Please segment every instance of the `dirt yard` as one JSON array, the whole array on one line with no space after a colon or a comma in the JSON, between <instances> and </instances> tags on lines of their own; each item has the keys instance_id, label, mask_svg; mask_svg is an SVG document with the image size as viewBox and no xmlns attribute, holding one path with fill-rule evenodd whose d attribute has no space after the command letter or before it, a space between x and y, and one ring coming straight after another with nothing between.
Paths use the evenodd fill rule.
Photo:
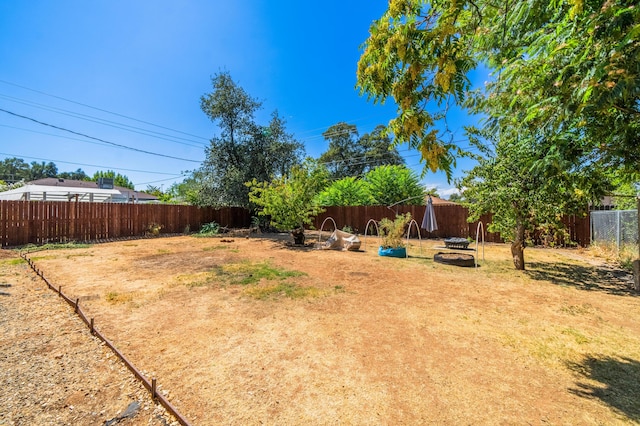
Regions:
<instances>
[{"instance_id":1,"label":"dirt yard","mask_svg":"<svg viewBox=\"0 0 640 426\"><path fill-rule=\"evenodd\" d=\"M443 241L414 242L407 259L379 258L374 237L360 253L293 248L274 236L197 238L185 236L97 244L87 248L41 251L29 255L50 281L79 302L103 333L147 376L156 378L171 402L195 425L242 424L452 424L639 424L640 416L640 298L629 291L630 276L595 261L582 250L526 249L527 272L514 271L506 245L487 245L478 269L443 265L432 261ZM34 310L60 309L72 316L73 312L25 267L3 252L0 280L11 285L0 301L3 310L14 309L24 301L15 296L24 287L46 303L30 304ZM126 389L123 393L103 394L102 398L120 399L100 416L78 416L71 424L97 424L115 416L139 391ZM74 340L93 341L87 329L79 320L72 323ZM0 383L0 406L5 402L19 378ZM38 357L76 357L105 355L48 352L43 348ZM21 424L18 410L0 415L0 424ZM75 412L96 412L86 397L73 402ZM7 337L1 338L2 353L12 353L21 343ZM160 419L151 402L143 424ZM90 372L104 382L113 369ZM7 365L18 361L2 355ZM67 392L61 382L56 392Z\"/></svg>"}]
</instances>

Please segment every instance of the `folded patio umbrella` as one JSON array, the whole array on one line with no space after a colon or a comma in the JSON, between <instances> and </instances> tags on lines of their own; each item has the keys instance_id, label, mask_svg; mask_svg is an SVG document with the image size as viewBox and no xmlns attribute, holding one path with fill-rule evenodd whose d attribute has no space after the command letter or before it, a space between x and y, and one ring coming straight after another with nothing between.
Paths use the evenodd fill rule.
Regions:
<instances>
[{"instance_id":1,"label":"folded patio umbrella","mask_svg":"<svg viewBox=\"0 0 640 426\"><path fill-rule=\"evenodd\" d=\"M427 230L428 232L432 232L438 229L438 228L434 211L433 204L431 197L429 197L428 200L424 216L422 221L421 228Z\"/></svg>"}]
</instances>

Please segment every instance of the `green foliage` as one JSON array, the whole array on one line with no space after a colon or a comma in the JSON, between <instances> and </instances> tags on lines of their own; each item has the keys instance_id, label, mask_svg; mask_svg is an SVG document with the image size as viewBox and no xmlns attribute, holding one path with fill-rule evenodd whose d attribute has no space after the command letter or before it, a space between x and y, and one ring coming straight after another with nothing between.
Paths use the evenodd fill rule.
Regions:
<instances>
[{"instance_id":1,"label":"green foliage","mask_svg":"<svg viewBox=\"0 0 640 426\"><path fill-rule=\"evenodd\" d=\"M312 218L323 210L317 203L316 198L318 193L325 185L328 177L325 169L307 161L306 165L293 167L289 175L285 175L267 182L259 182L255 180L246 183L250 190L249 197L251 202L261 207L260 216L269 217L272 225L280 230L294 230L312 222Z\"/></svg>"},{"instance_id":2,"label":"green foliage","mask_svg":"<svg viewBox=\"0 0 640 426\"><path fill-rule=\"evenodd\" d=\"M10 184L23 180L29 180L30 176L30 166L22 159L12 157L10 158L6 158L0 162L0 178L7 183Z\"/></svg>"},{"instance_id":3,"label":"green foliage","mask_svg":"<svg viewBox=\"0 0 640 426\"><path fill-rule=\"evenodd\" d=\"M446 113L451 106L466 107L475 103L473 99L499 97L502 101L480 111L489 118L486 126L500 126L516 114L521 124L535 127L556 145L559 155L571 154L566 147L573 141L579 143L586 161L601 161L612 167L622 166L627 174L639 176L640 150L636 149L640 124L640 48L640 9L632 0L556 1L493 2L486 0L392 0L383 16L372 24L358 65L357 86L377 103L393 97L398 109L396 116L387 127L399 143L405 142L420 150L427 167L444 170L450 176L455 157L460 151L447 135ZM491 72L488 83L470 99L468 75L480 63Z\"/></svg>"},{"instance_id":4,"label":"green foliage","mask_svg":"<svg viewBox=\"0 0 640 426\"><path fill-rule=\"evenodd\" d=\"M349 177L335 181L319 194L316 201L321 205L326 206L386 205L390 205L406 199L405 204L412 204L419 205L424 204L424 198L425 192L416 174L405 166L395 165L384 165L375 168L365 174L363 178Z\"/></svg>"},{"instance_id":5,"label":"green foliage","mask_svg":"<svg viewBox=\"0 0 640 426\"><path fill-rule=\"evenodd\" d=\"M192 176L191 176L184 179L183 181L172 184L166 192L159 197L159 198L162 203L173 204L185 204L198 205L198 200L199 182Z\"/></svg>"},{"instance_id":6,"label":"green foliage","mask_svg":"<svg viewBox=\"0 0 640 426\"><path fill-rule=\"evenodd\" d=\"M390 165L386 165L377 167L366 174L363 178L369 190L372 205L391 205L403 200L406 200L405 204L423 205L425 201L424 197L425 193L424 188L420 183L419 178L416 173L404 166Z\"/></svg>"},{"instance_id":7,"label":"green foliage","mask_svg":"<svg viewBox=\"0 0 640 426\"><path fill-rule=\"evenodd\" d=\"M329 141L329 149L321 155L318 161L327 167L332 179L340 179L348 177L358 177L367 171L381 165L402 165L404 161L393 144L390 138L386 135L384 126L377 126L372 133L359 137L358 131L355 125L340 122L328 128L323 134L325 140Z\"/></svg>"},{"instance_id":8,"label":"green foliage","mask_svg":"<svg viewBox=\"0 0 640 426\"><path fill-rule=\"evenodd\" d=\"M213 91L201 97L201 109L221 128L221 135L211 139L210 146L205 149L206 158L201 168L192 173L191 179L196 183L194 196L196 205L237 206L249 207L248 189L245 183L254 180L261 182L287 174L292 166L299 164L304 151L303 144L295 140L291 134L287 133L285 121L274 111L268 126L262 126L255 123L254 114L261 107L261 103L251 97L231 79L230 73L222 72L212 78Z\"/></svg>"},{"instance_id":9,"label":"green foliage","mask_svg":"<svg viewBox=\"0 0 640 426\"><path fill-rule=\"evenodd\" d=\"M114 179L114 185L134 190L134 185L129 179L126 175L122 175L111 170L107 171L99 171L95 173L92 178L92 181L96 182L101 178L107 178Z\"/></svg>"},{"instance_id":10,"label":"green foliage","mask_svg":"<svg viewBox=\"0 0 640 426\"><path fill-rule=\"evenodd\" d=\"M214 221L209 223L203 224L199 232L200 235L215 235L219 233L220 225Z\"/></svg>"},{"instance_id":11,"label":"green foliage","mask_svg":"<svg viewBox=\"0 0 640 426\"><path fill-rule=\"evenodd\" d=\"M92 179L81 169L79 167L76 171L70 172L62 172L57 175L57 177L65 179L87 181Z\"/></svg>"},{"instance_id":12,"label":"green foliage","mask_svg":"<svg viewBox=\"0 0 640 426\"><path fill-rule=\"evenodd\" d=\"M354 177L347 177L334 182L318 194L317 201L319 205L326 206L350 206L369 205L373 204L373 199L370 193L368 182L362 179Z\"/></svg>"},{"instance_id":13,"label":"green foliage","mask_svg":"<svg viewBox=\"0 0 640 426\"><path fill-rule=\"evenodd\" d=\"M407 214L397 215L395 219L391 220L387 218L383 218L379 223L379 228L381 232L382 240L382 248L397 248L405 246L402 239L405 232L405 229L411 220L411 213L405 213Z\"/></svg>"},{"instance_id":14,"label":"green foliage","mask_svg":"<svg viewBox=\"0 0 640 426\"><path fill-rule=\"evenodd\" d=\"M215 269L217 275L232 284L246 285L259 283L262 280L284 280L291 277L301 276L306 274L302 272L273 267L270 263L266 262L256 263L245 262L241 263L233 263L220 266Z\"/></svg>"},{"instance_id":15,"label":"green foliage","mask_svg":"<svg viewBox=\"0 0 640 426\"><path fill-rule=\"evenodd\" d=\"M526 234L542 227L556 231L563 228L561 220L565 214L578 213L585 210L589 202L597 199L607 190L607 181L604 171L595 164L583 164L579 155L573 156L560 155L557 148L547 140L537 135L535 129L530 128L526 134L519 134L520 128L503 127L501 139L493 140L489 134L481 134L491 145L476 143L483 155L477 157L479 164L462 179L459 186L465 188L464 194L469 208L469 221L476 221L483 213L493 213L493 219L487 230L491 232L499 232L504 239L511 242L516 269L524 269L523 251L526 244Z\"/></svg>"}]
</instances>

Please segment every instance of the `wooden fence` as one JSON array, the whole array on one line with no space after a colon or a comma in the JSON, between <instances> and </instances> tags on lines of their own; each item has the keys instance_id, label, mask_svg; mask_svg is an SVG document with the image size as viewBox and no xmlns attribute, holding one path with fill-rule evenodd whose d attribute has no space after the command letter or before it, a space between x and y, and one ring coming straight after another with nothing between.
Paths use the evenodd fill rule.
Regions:
<instances>
[{"instance_id":1,"label":"wooden fence","mask_svg":"<svg viewBox=\"0 0 640 426\"><path fill-rule=\"evenodd\" d=\"M232 227L248 227L250 223L250 214L246 209L233 207L218 209L181 205L137 204L30 201L8 201L0 200L0 247L30 244L62 243L72 241L91 241L144 236L153 225L161 225L160 233L182 233L187 230L198 231L203 224L214 221L223 226Z\"/></svg>"},{"instance_id":2,"label":"wooden fence","mask_svg":"<svg viewBox=\"0 0 640 426\"><path fill-rule=\"evenodd\" d=\"M393 219L397 214L410 213L420 226L427 206L412 205L403 205L390 208L383 206L337 206L327 207L325 212L316 217L313 224L315 228L319 229L326 218L330 217L334 219L338 229L348 226L360 234L364 234L369 219L379 220L385 218ZM469 212L465 206L451 204L433 205L438 228L436 231L430 233L423 229L419 230L421 238L471 237L475 240L478 222L467 222ZM571 241L575 242L582 246L587 246L590 242L590 235L589 216L581 217L571 215L562 219L565 225ZM492 233L486 232L486 228L492 219L492 214L482 215L479 221L483 223L486 242L503 242L499 233ZM412 226L412 237L417 237L417 230ZM331 230L333 225L325 224L324 229ZM376 230L371 227L366 231L369 235Z\"/></svg>"},{"instance_id":3,"label":"wooden fence","mask_svg":"<svg viewBox=\"0 0 640 426\"><path fill-rule=\"evenodd\" d=\"M214 221L223 226L234 228L250 227L251 218L250 212L242 208L231 207L218 209L181 205L169 205L27 201L0 201L0 247L57 242L106 240L144 236L154 224L162 226L160 232L170 234L198 231L203 224ZM332 217L336 222L338 229L348 226L363 235L369 219L394 218L396 214L409 212L420 226L426 206L400 205L390 209L385 206L332 206L316 217L313 225L318 230L326 217ZM458 204L433 205L439 229L430 233L422 229L418 230L422 238L476 237L477 222L467 223L468 209ZM570 239L583 246L590 244L590 230L588 214L586 217L566 216L564 220ZM485 233L485 242L503 242L498 233ZM480 219L485 228L491 221L491 215L484 215ZM416 228L412 226L412 236L417 237ZM368 235L375 231L371 227L367 231ZM326 224L324 229L332 229Z\"/></svg>"}]
</instances>

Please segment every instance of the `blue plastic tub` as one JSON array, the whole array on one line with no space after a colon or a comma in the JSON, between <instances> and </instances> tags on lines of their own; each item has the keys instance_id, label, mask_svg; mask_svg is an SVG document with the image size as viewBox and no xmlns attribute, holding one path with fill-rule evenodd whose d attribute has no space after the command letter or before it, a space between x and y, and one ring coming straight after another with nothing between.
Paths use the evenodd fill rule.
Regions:
<instances>
[{"instance_id":1,"label":"blue plastic tub","mask_svg":"<svg viewBox=\"0 0 640 426\"><path fill-rule=\"evenodd\" d=\"M401 258L406 258L407 256L406 248L404 247L388 248L383 248L381 245L379 248L379 255L382 256Z\"/></svg>"}]
</instances>

